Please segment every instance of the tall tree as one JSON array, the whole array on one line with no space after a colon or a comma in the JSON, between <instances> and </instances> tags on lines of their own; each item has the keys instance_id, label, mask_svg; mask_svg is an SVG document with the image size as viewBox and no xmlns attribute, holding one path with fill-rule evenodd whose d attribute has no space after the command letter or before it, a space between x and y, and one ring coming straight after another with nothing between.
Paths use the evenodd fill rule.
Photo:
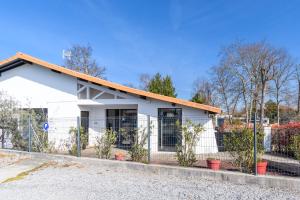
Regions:
<instances>
[{"instance_id":1,"label":"tall tree","mask_svg":"<svg viewBox=\"0 0 300 200\"><path fill-rule=\"evenodd\" d=\"M162 77L159 72L150 79L148 85L147 83L146 89L147 91L163 95L172 97L176 97L177 96L172 80L170 76Z\"/></svg>"},{"instance_id":2,"label":"tall tree","mask_svg":"<svg viewBox=\"0 0 300 200\"><path fill-rule=\"evenodd\" d=\"M257 82L257 59L255 59L257 56L257 52L255 46L253 45L244 44L240 42L236 42L222 49L220 53L221 58L220 65L226 67L228 71L231 75L230 79L235 80L236 87L235 88L236 92L241 94L246 114L246 122L248 123L250 118L252 114L253 106L254 100L257 95L258 91Z\"/></svg>"},{"instance_id":3,"label":"tall tree","mask_svg":"<svg viewBox=\"0 0 300 200\"><path fill-rule=\"evenodd\" d=\"M226 112L229 116L233 115L235 112L238 102L240 98L240 91L239 86L235 81L228 69L228 66L220 65L212 68L213 74L213 81L215 85L216 89L217 94L218 93L221 105L224 105ZM230 121L231 121L231 117L230 116Z\"/></svg>"},{"instance_id":4,"label":"tall tree","mask_svg":"<svg viewBox=\"0 0 300 200\"><path fill-rule=\"evenodd\" d=\"M214 105L214 101L213 94L214 89L213 84L206 79L202 79L204 78L200 79L197 79L194 83L194 90L193 95L191 101L198 103L212 105Z\"/></svg>"},{"instance_id":5,"label":"tall tree","mask_svg":"<svg viewBox=\"0 0 300 200\"><path fill-rule=\"evenodd\" d=\"M265 99L266 89L268 82L274 79L274 74L273 72L275 67L276 69L278 65L279 65L282 59L282 50L280 49L275 48L272 46L264 42L259 42L261 43L257 43L259 52L259 56L258 59L259 63L258 68L258 72L260 84L260 113L260 124L263 124L264 112Z\"/></svg>"},{"instance_id":6,"label":"tall tree","mask_svg":"<svg viewBox=\"0 0 300 200\"><path fill-rule=\"evenodd\" d=\"M176 97L177 95L175 90L175 86L174 88L173 83L171 78L168 74L167 76L163 78L163 95L169 96L172 97Z\"/></svg>"},{"instance_id":7,"label":"tall tree","mask_svg":"<svg viewBox=\"0 0 300 200\"><path fill-rule=\"evenodd\" d=\"M263 123L265 104L266 93L271 81L274 80L275 75L275 71L281 71L276 68L281 67L285 68L288 63L288 56L282 49L274 47L265 42L245 43L237 42L227 47L222 49L221 54L220 66L226 66L228 70L231 74L233 80L235 79L239 80L236 83L237 92L242 94L242 99L243 99L246 112L246 116L247 122L251 115L253 109L256 114L258 109L260 116L260 123ZM281 77L279 82L282 83Z\"/></svg>"},{"instance_id":8,"label":"tall tree","mask_svg":"<svg viewBox=\"0 0 300 200\"><path fill-rule=\"evenodd\" d=\"M92 56L93 50L91 46L89 45L85 46L81 45L73 45L68 51L70 52L70 56L65 59L65 67L76 71L100 78L104 78L105 71L106 71L105 67L102 67L98 65L96 61Z\"/></svg>"},{"instance_id":9,"label":"tall tree","mask_svg":"<svg viewBox=\"0 0 300 200\"><path fill-rule=\"evenodd\" d=\"M273 82L274 82L273 86L274 90L273 92L276 100L277 114L277 122L279 125L280 121L280 104L283 100L283 98L285 95L284 93L286 92L288 88L287 87L289 82L292 78L292 68L293 64L290 57L285 51L281 51L278 59L278 64L273 67Z\"/></svg>"},{"instance_id":10,"label":"tall tree","mask_svg":"<svg viewBox=\"0 0 300 200\"><path fill-rule=\"evenodd\" d=\"M296 64L295 73L295 78L297 82L298 91L297 92L297 114L300 115L300 64L298 64L297 66Z\"/></svg>"}]
</instances>

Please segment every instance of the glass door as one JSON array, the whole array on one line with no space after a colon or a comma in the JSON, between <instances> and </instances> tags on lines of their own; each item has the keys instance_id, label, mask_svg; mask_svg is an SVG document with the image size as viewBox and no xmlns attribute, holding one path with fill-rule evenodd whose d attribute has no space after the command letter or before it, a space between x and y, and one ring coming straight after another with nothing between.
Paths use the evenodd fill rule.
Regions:
<instances>
[{"instance_id":1,"label":"glass door","mask_svg":"<svg viewBox=\"0 0 300 200\"><path fill-rule=\"evenodd\" d=\"M126 148L131 146L132 137L134 132L137 127L137 110L135 109L107 109L106 113L107 115L106 128L111 129L117 133L117 140L116 145L120 148Z\"/></svg>"},{"instance_id":2,"label":"glass door","mask_svg":"<svg viewBox=\"0 0 300 200\"><path fill-rule=\"evenodd\" d=\"M83 129L86 136L86 143L84 143L83 147L81 148L85 149L86 148L86 144L87 144L88 144L89 140L89 134L88 136L89 132L88 134L89 130L89 111L81 111L80 118L81 121L80 124Z\"/></svg>"},{"instance_id":3,"label":"glass door","mask_svg":"<svg viewBox=\"0 0 300 200\"><path fill-rule=\"evenodd\" d=\"M182 121L182 110L179 108L160 108L162 109L158 109L158 132L159 130L158 139L158 147L159 151L168 151L172 152L176 151L176 144L181 141L181 132L177 124L181 125Z\"/></svg>"}]
</instances>

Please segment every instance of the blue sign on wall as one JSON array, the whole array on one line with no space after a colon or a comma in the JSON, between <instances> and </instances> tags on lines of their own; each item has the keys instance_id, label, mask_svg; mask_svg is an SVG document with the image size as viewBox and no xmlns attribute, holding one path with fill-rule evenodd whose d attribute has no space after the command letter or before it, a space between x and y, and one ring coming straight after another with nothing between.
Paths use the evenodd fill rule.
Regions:
<instances>
[{"instance_id":1,"label":"blue sign on wall","mask_svg":"<svg viewBox=\"0 0 300 200\"><path fill-rule=\"evenodd\" d=\"M43 125L43 128L46 132L49 128L49 125L46 121Z\"/></svg>"}]
</instances>

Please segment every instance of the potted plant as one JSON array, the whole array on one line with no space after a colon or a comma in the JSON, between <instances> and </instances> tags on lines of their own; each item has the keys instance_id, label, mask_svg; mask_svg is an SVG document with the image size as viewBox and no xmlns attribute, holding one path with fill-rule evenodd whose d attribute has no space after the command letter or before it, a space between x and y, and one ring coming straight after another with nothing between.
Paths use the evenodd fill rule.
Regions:
<instances>
[{"instance_id":1,"label":"potted plant","mask_svg":"<svg viewBox=\"0 0 300 200\"><path fill-rule=\"evenodd\" d=\"M258 159L257 164L257 173L260 175L264 175L266 174L267 166L267 161L260 159Z\"/></svg>"},{"instance_id":2,"label":"potted plant","mask_svg":"<svg viewBox=\"0 0 300 200\"><path fill-rule=\"evenodd\" d=\"M115 159L121 161L123 161L125 158L125 154L122 152L116 152L115 155Z\"/></svg>"},{"instance_id":3,"label":"potted plant","mask_svg":"<svg viewBox=\"0 0 300 200\"><path fill-rule=\"evenodd\" d=\"M218 159L212 158L208 158L207 161L207 167L210 169L215 170L219 170L220 168L221 161Z\"/></svg>"}]
</instances>

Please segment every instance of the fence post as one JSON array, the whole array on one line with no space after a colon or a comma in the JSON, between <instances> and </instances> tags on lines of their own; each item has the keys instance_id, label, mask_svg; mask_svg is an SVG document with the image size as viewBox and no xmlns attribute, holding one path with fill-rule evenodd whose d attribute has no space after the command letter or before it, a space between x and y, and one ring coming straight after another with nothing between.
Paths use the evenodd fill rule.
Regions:
<instances>
[{"instance_id":1,"label":"fence post","mask_svg":"<svg viewBox=\"0 0 300 200\"><path fill-rule=\"evenodd\" d=\"M78 115L77 120L77 156L80 157L81 155L81 151L80 138L81 140L80 135L80 118Z\"/></svg>"},{"instance_id":2,"label":"fence post","mask_svg":"<svg viewBox=\"0 0 300 200\"><path fill-rule=\"evenodd\" d=\"M254 113L254 128L253 126L254 130L254 174L257 175L257 138L256 123L256 113Z\"/></svg>"},{"instance_id":3,"label":"fence post","mask_svg":"<svg viewBox=\"0 0 300 200\"><path fill-rule=\"evenodd\" d=\"M28 119L28 152L31 152L31 146L32 142L31 133L31 116L29 116Z\"/></svg>"},{"instance_id":4,"label":"fence post","mask_svg":"<svg viewBox=\"0 0 300 200\"><path fill-rule=\"evenodd\" d=\"M151 129L150 124L151 126L150 121L150 115L147 115L147 129L148 143L148 163L150 163L151 159Z\"/></svg>"}]
</instances>

